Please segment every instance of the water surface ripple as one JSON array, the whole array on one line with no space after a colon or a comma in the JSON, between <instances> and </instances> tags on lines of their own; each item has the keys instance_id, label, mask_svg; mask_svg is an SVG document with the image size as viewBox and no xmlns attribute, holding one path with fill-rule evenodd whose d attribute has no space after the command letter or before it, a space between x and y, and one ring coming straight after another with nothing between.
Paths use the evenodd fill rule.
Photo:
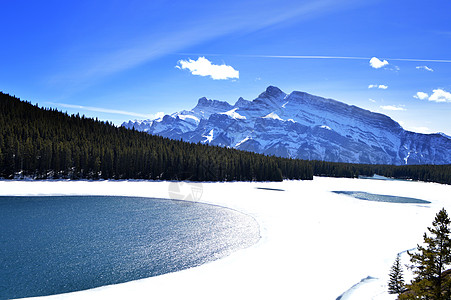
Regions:
<instances>
[{"instance_id":1,"label":"water surface ripple","mask_svg":"<svg viewBox=\"0 0 451 300\"><path fill-rule=\"evenodd\" d=\"M192 267L223 257L234 251L250 246L259 240L259 225L252 217L236 211L213 205L150 198L107 196L72 196L10 197L2 196L0 200L0 299L48 295L87 289L159 275Z\"/></svg>"}]
</instances>

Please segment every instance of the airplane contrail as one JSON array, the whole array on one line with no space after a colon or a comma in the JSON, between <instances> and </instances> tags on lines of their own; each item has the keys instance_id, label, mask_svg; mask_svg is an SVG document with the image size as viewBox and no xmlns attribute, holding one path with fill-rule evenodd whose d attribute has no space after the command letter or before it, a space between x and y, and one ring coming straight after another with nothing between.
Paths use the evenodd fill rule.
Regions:
<instances>
[{"instance_id":1,"label":"airplane contrail","mask_svg":"<svg viewBox=\"0 0 451 300\"><path fill-rule=\"evenodd\" d=\"M300 59L342 59L363 60L368 60L372 58L363 57L359 57L339 56L323 56L303 55L241 55L244 56L262 58L279 58Z\"/></svg>"},{"instance_id":2,"label":"airplane contrail","mask_svg":"<svg viewBox=\"0 0 451 300\"><path fill-rule=\"evenodd\" d=\"M183 55L194 55L217 56L229 56L227 55L234 56L256 58L275 58L298 59L337 59L358 60L369 60L373 57L366 57L344 56L332 56L310 55L241 55L219 54L210 54L188 53L177 53ZM383 57L382 59L394 61L398 61L421 62L428 62L447 63L451 63L451 59L432 59L410 58L389 58Z\"/></svg>"},{"instance_id":3,"label":"airplane contrail","mask_svg":"<svg viewBox=\"0 0 451 300\"><path fill-rule=\"evenodd\" d=\"M370 57L359 57L337 56L318 56L296 55L256 55L258 56L253 56L251 57L273 58L278 58L301 59L342 59L363 60L369 60L372 58ZM385 57L381 59L384 59L390 61L398 61L421 62L430 62L447 63L451 63L451 60L443 59L428 59L406 58L385 58Z\"/></svg>"}]
</instances>

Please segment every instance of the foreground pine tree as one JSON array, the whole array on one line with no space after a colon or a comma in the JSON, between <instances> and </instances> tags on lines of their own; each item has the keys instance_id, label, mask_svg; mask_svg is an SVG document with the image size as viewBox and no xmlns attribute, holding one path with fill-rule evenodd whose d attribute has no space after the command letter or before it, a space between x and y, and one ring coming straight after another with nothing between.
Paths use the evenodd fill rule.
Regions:
<instances>
[{"instance_id":1,"label":"foreground pine tree","mask_svg":"<svg viewBox=\"0 0 451 300\"><path fill-rule=\"evenodd\" d=\"M400 255L398 254L394 263L391 269L389 282L388 283L388 292L391 294L400 294L404 292L405 290L405 284L402 271L402 267L400 261Z\"/></svg>"},{"instance_id":2,"label":"foreground pine tree","mask_svg":"<svg viewBox=\"0 0 451 300\"><path fill-rule=\"evenodd\" d=\"M428 228L430 235L424 232L424 246L417 245L417 251L409 254L411 258L413 272L415 277L411 284L407 286L409 291L401 295L398 299L421 299L440 300L451 299L451 280L449 276L442 274L451 263L450 219L444 207L436 216L432 224L434 226Z\"/></svg>"}]
</instances>

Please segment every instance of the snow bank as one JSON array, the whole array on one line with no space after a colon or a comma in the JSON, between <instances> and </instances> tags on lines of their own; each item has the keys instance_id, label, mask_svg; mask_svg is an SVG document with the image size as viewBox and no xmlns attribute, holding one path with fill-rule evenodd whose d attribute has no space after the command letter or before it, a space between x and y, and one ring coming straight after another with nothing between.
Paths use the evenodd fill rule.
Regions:
<instances>
[{"instance_id":1,"label":"snow bank","mask_svg":"<svg viewBox=\"0 0 451 300\"><path fill-rule=\"evenodd\" d=\"M202 197L199 201L233 208L255 217L261 226L262 239L254 246L234 253L227 257L195 268L145 279L83 291L47 297L53 299L257 299L336 299L341 295L343 299L395 299L385 292L388 273L397 253L412 248L422 241L422 235L440 209L444 207L451 213L451 202L447 201L451 192L451 186L429 183L359 179L316 178L312 181L286 181L278 183L202 183ZM122 181L46 181L40 182L0 181L0 195L121 195L168 198L170 182ZM363 201L330 192L338 190L364 191L370 193L411 197L431 201L429 205L387 203ZM180 193L182 199L187 197Z\"/></svg>"}]
</instances>

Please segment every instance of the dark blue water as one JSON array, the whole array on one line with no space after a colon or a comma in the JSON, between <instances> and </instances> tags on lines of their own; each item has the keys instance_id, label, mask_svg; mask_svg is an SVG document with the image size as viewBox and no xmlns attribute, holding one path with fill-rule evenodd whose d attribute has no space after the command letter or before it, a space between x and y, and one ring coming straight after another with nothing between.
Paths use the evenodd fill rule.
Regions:
<instances>
[{"instance_id":1,"label":"dark blue water","mask_svg":"<svg viewBox=\"0 0 451 300\"><path fill-rule=\"evenodd\" d=\"M259 226L253 218L236 211L216 206L178 201L132 197L90 196L47 196L45 197L0 197L0 299L47 295L81 290L155 276L196 266L225 256L236 250L247 247L257 242L259 238Z\"/></svg>"},{"instance_id":2,"label":"dark blue water","mask_svg":"<svg viewBox=\"0 0 451 300\"><path fill-rule=\"evenodd\" d=\"M410 204L429 204L432 202L424 200L415 198L396 196L376 194L366 193L368 192L354 191L333 191L334 193L347 195L355 198L361 200L379 202L399 203Z\"/></svg>"}]
</instances>

